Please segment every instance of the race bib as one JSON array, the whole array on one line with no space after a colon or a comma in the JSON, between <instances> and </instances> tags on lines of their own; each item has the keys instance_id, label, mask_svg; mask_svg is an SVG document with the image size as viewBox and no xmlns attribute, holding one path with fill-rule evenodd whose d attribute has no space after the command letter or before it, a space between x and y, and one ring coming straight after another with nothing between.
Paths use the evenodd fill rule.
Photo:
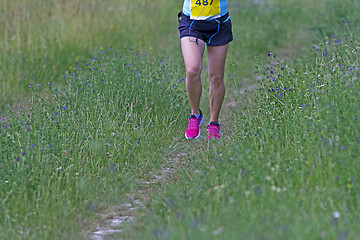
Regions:
<instances>
[{"instance_id":1,"label":"race bib","mask_svg":"<svg viewBox=\"0 0 360 240\"><path fill-rule=\"evenodd\" d=\"M210 17L219 17L220 15L220 0L191 0L191 19L196 19L200 20L202 19L206 19Z\"/></svg>"}]
</instances>

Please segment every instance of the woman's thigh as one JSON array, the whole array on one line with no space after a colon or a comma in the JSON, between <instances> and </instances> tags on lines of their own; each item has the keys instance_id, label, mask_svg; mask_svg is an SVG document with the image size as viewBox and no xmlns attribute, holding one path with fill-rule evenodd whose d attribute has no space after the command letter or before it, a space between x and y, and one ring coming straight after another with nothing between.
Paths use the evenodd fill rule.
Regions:
<instances>
[{"instance_id":1,"label":"woman's thigh","mask_svg":"<svg viewBox=\"0 0 360 240\"><path fill-rule=\"evenodd\" d=\"M225 66L226 59L228 47L228 44L221 46L209 46L207 47L208 53L208 69L210 78L214 77L216 80L223 79ZM209 79L212 80L214 79Z\"/></svg>"},{"instance_id":2,"label":"woman's thigh","mask_svg":"<svg viewBox=\"0 0 360 240\"><path fill-rule=\"evenodd\" d=\"M205 48L205 44L202 40L198 39L198 44L195 42L197 38L193 37L184 37L182 38L181 39L181 44L182 52L186 69L187 72L192 71L201 71L202 65L202 60L204 53Z\"/></svg>"}]
</instances>

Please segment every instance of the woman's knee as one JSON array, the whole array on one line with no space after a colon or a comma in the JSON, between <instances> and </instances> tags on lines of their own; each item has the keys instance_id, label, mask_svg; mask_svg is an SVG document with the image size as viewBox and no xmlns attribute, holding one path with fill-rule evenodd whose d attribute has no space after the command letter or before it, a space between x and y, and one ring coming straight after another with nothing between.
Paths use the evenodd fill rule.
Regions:
<instances>
[{"instance_id":1,"label":"woman's knee","mask_svg":"<svg viewBox=\"0 0 360 240\"><path fill-rule=\"evenodd\" d=\"M188 79L197 79L199 78L201 74L202 68L201 66L191 66L186 68L186 75Z\"/></svg>"},{"instance_id":2,"label":"woman's knee","mask_svg":"<svg viewBox=\"0 0 360 240\"><path fill-rule=\"evenodd\" d=\"M224 76L221 74L209 74L209 80L211 85L215 86L219 86L224 84Z\"/></svg>"}]
</instances>

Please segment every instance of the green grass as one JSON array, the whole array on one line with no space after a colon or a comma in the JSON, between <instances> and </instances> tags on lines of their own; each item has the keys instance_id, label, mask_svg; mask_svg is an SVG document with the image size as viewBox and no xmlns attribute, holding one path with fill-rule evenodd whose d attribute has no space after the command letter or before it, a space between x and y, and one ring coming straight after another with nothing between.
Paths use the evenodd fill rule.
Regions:
<instances>
[{"instance_id":1,"label":"green grass","mask_svg":"<svg viewBox=\"0 0 360 240\"><path fill-rule=\"evenodd\" d=\"M68 88L60 90L50 85L52 97L44 98L38 97L36 85L31 85L32 97L29 109L19 107L14 114L9 106L6 118L2 119L2 126L0 142L2 147L0 153L1 159L8 159L1 166L1 205L2 213L1 236L6 240L9 236L13 239L42 239L66 237L74 238L80 234L79 227L85 225L85 230L89 227L88 223L93 214L106 209L109 203L119 201L126 191L131 191L134 187L134 179L159 165L161 158L168 148L177 129L176 124L185 112L184 97L180 80L176 78L178 67L172 68L170 63L165 59L157 59L133 52L125 52L125 56L114 50L107 50L99 53L98 57L89 59L75 67L74 71L66 73L65 78L68 83ZM168 114L167 108L162 107L170 103L177 114Z\"/></svg>"},{"instance_id":2,"label":"green grass","mask_svg":"<svg viewBox=\"0 0 360 240\"><path fill-rule=\"evenodd\" d=\"M188 150L187 165L180 166L172 181L153 192L138 226L127 234L132 238L224 239L243 238L250 239L329 238L360 238L357 228L359 184L357 179L359 134L359 121L358 48L359 36L357 26L359 4L355 1L281 1L230 1L230 11L234 32L234 40L230 46L226 70L227 100L237 104L233 111L223 108L223 141L219 144L215 142L181 140L186 126L187 104L184 83L184 68L178 39L176 15L182 4L159 0L143 1L33 1L3 1L0 5L0 64L1 107L0 144L0 239L84 239L100 218L98 214L123 201L126 194L139 188L136 182L150 171L159 168L169 151L180 151L176 146ZM256 93L246 97L242 92L248 86L256 83L255 79L260 79ZM204 93L202 106L205 116L209 116L208 103ZM204 70L204 89L209 87ZM332 215L340 212L340 218L335 222Z\"/></svg>"},{"instance_id":3,"label":"green grass","mask_svg":"<svg viewBox=\"0 0 360 240\"><path fill-rule=\"evenodd\" d=\"M155 11L162 17L154 19L153 14L157 6L150 2L121 0L122 1L84 1L78 0L74 1L36 0L16 0L14 1L1 1L0 7L0 105L11 102L18 105L23 104L23 96L29 97L27 89L29 82L44 84L50 81L59 85L63 83L59 77L64 72L73 68L74 62L84 57L91 57L99 48L108 49L112 47L117 49L130 48L146 50L160 46L165 43L169 38L164 34L170 32L176 35L176 28L171 28L170 22L165 19L167 12L172 12L180 7L179 4L169 3L163 0L157 0L156 3L162 5L162 8ZM175 23L177 17L173 16Z\"/></svg>"}]
</instances>

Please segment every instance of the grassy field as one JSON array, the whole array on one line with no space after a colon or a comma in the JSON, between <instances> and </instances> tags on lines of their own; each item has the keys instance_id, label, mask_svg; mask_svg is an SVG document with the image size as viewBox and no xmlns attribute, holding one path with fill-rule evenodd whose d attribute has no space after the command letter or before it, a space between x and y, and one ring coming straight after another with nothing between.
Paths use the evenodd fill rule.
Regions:
<instances>
[{"instance_id":1,"label":"grassy field","mask_svg":"<svg viewBox=\"0 0 360 240\"><path fill-rule=\"evenodd\" d=\"M99 48L108 49L112 47L120 50L131 48L145 50L158 47L167 42L169 37L164 34L170 32L176 35L176 28L172 29L171 21L166 21L167 13L170 12L174 15L179 6L164 0L157 0L156 4L161 4L162 8L156 11L160 17L154 18L153 13L156 9L155 2L145 1L114 0L106 1L97 1L67 0L63 1L49 0L21 0L9 1L0 2L0 89L0 105L2 106L10 101L16 104L23 103L21 95L29 96L27 89L29 82L43 84L50 81L62 84L61 77L65 71L73 71L75 61L94 55ZM171 17L176 21L176 16Z\"/></svg>"},{"instance_id":2,"label":"grassy field","mask_svg":"<svg viewBox=\"0 0 360 240\"><path fill-rule=\"evenodd\" d=\"M101 217L97 214L122 201L126 194L137 189L136 180L162 165L168 152L187 151L183 159L187 164L179 168L171 180L151 194L152 201L140 213L139 222L125 237L143 239L302 239L360 239L358 215L360 187L358 179L359 163L359 60L359 4L355 1L282 1L229 1L234 33L226 68L227 101L236 107L223 107L223 138L221 142L187 141L182 139L189 107L186 100L183 63L179 46L176 15L183 3L163 0L145 1L33 1L15 0L0 2L0 103L2 107L0 126L0 239L85 239ZM243 91L253 84L259 84L255 93L247 95ZM204 93L202 106L205 116L209 115L208 102ZM204 72L204 89L208 87Z\"/></svg>"}]
</instances>

